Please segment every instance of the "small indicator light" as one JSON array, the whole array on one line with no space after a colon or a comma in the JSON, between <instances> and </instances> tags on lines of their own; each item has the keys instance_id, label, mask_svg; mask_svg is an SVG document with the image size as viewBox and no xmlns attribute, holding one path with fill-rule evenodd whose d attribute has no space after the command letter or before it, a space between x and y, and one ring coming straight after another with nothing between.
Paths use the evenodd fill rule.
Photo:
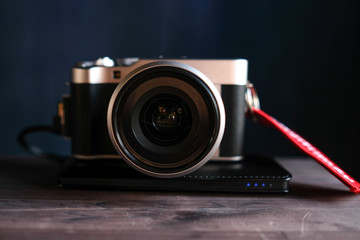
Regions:
<instances>
[{"instance_id":1,"label":"small indicator light","mask_svg":"<svg viewBox=\"0 0 360 240\"><path fill-rule=\"evenodd\" d=\"M262 187L265 187L265 183L264 184L263 182Z\"/></svg>"},{"instance_id":2,"label":"small indicator light","mask_svg":"<svg viewBox=\"0 0 360 240\"><path fill-rule=\"evenodd\" d=\"M249 187L252 185L249 183L248 182L246 186Z\"/></svg>"},{"instance_id":3,"label":"small indicator light","mask_svg":"<svg viewBox=\"0 0 360 240\"><path fill-rule=\"evenodd\" d=\"M255 183L254 186L257 187L258 185L258 183Z\"/></svg>"}]
</instances>

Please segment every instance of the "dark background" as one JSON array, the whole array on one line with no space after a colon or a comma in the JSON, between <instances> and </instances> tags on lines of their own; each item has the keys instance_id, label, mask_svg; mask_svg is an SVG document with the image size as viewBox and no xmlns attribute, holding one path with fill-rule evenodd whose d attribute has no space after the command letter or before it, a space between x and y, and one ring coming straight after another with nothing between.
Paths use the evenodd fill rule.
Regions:
<instances>
[{"instance_id":1,"label":"dark background","mask_svg":"<svg viewBox=\"0 0 360 240\"><path fill-rule=\"evenodd\" d=\"M0 13L1 33L0 41L1 53L0 65L1 69L0 91L1 95L0 154L25 154L16 143L16 136L22 127L34 124L49 124L56 110L56 104L63 93L68 93L68 88L64 83L70 80L70 67L80 60L93 60L100 56L121 57L137 56L142 57L156 57L160 55L171 57L187 56L191 58L244 58L249 60L249 78L258 89L263 109L299 133L332 158L350 173L360 179L360 161L358 155L360 144L359 98L360 82L360 5L359 1L246 1L214 0L172 1L168 0L94 1L11 1L1 1ZM274 155L303 155L274 130L247 122L245 148L247 152ZM30 139L46 148L61 153L69 153L69 143L57 137L41 134Z\"/></svg>"}]
</instances>

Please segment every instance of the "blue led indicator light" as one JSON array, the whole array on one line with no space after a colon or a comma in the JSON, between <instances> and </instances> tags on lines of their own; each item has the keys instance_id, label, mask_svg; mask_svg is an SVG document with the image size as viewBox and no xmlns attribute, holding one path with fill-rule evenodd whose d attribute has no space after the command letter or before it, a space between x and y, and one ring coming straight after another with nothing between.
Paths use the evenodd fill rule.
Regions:
<instances>
[{"instance_id":1,"label":"blue led indicator light","mask_svg":"<svg viewBox=\"0 0 360 240\"><path fill-rule=\"evenodd\" d=\"M246 186L249 187L252 185L249 183L248 182Z\"/></svg>"},{"instance_id":2,"label":"blue led indicator light","mask_svg":"<svg viewBox=\"0 0 360 240\"><path fill-rule=\"evenodd\" d=\"M265 187L265 183L264 184L263 182L262 187Z\"/></svg>"},{"instance_id":3,"label":"blue led indicator light","mask_svg":"<svg viewBox=\"0 0 360 240\"><path fill-rule=\"evenodd\" d=\"M258 183L255 183L254 186L257 187L258 185Z\"/></svg>"}]
</instances>

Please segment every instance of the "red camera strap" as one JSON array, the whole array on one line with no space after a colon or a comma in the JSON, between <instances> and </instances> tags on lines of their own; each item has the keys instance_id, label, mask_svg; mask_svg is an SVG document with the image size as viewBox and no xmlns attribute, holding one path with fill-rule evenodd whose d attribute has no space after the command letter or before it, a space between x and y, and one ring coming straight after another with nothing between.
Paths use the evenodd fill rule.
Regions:
<instances>
[{"instance_id":1,"label":"red camera strap","mask_svg":"<svg viewBox=\"0 0 360 240\"><path fill-rule=\"evenodd\" d=\"M303 138L293 131L281 123L258 108L252 107L251 115L258 121L266 125L269 125L277 129L299 148L304 152L313 158L327 170L336 177L347 186L349 187L351 192L356 193L360 193L360 183L358 182L350 176L331 160L324 154L317 149L311 144Z\"/></svg>"}]
</instances>

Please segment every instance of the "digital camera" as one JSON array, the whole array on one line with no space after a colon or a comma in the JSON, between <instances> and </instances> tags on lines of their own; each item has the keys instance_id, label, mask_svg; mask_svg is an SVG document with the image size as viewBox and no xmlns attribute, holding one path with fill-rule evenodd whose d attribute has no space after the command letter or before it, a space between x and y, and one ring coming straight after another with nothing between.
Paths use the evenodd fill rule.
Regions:
<instances>
[{"instance_id":1,"label":"digital camera","mask_svg":"<svg viewBox=\"0 0 360 240\"><path fill-rule=\"evenodd\" d=\"M71 94L64 99L65 112L62 121L64 131L63 135L72 138L72 153L75 158L84 160L118 158L140 172L154 177L167 178L183 176L196 170L210 160L235 161L242 159L242 146L244 131L245 105L245 94L247 79L247 60L242 59L222 60L164 59L149 59L125 58L114 61L108 58L102 58L92 62L81 62L72 69Z\"/></svg>"}]
</instances>

